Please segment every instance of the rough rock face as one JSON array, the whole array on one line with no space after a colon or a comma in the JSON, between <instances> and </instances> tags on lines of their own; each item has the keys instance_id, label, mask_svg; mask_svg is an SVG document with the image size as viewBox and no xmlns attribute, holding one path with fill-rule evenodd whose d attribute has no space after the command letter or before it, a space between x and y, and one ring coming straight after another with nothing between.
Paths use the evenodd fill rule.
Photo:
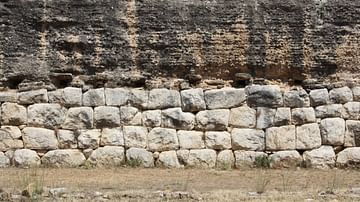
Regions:
<instances>
[{"instance_id":1,"label":"rough rock face","mask_svg":"<svg viewBox=\"0 0 360 202\"><path fill-rule=\"evenodd\" d=\"M0 2L0 75L3 86L27 88L29 81L34 82L39 86L46 84L48 88L55 86L63 86L68 84L81 85L78 79L80 74L85 83L101 87L105 82L109 85L127 85L142 86L147 78L160 76L165 78L171 76L185 78L190 69L206 78L213 77L232 79L237 72L247 72L254 76L259 77L302 80L307 77L322 78L332 74L359 70L359 31L355 25L360 19L358 12L359 2L351 0L303 1L236 0L206 1L156 1L150 0L88 1L29 1L13 0Z\"/></svg>"}]
</instances>

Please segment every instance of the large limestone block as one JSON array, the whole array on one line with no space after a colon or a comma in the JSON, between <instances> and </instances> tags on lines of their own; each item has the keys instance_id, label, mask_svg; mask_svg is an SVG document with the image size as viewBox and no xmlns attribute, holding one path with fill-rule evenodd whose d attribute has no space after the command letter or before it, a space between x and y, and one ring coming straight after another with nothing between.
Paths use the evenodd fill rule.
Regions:
<instances>
[{"instance_id":1,"label":"large limestone block","mask_svg":"<svg viewBox=\"0 0 360 202\"><path fill-rule=\"evenodd\" d=\"M125 151L123 147L115 146L104 146L106 147L101 147L93 151L87 161L91 163L89 164L95 165L100 167L109 166L119 166L123 164L125 160Z\"/></svg>"},{"instance_id":2,"label":"large limestone block","mask_svg":"<svg viewBox=\"0 0 360 202\"><path fill-rule=\"evenodd\" d=\"M4 125L22 125L27 123L27 111L25 107L14 103L12 103L6 102L2 104L1 109L1 124Z\"/></svg>"},{"instance_id":3,"label":"large limestone block","mask_svg":"<svg viewBox=\"0 0 360 202\"><path fill-rule=\"evenodd\" d=\"M360 166L360 147L353 147L351 148L347 148L337 154L336 166L341 167L352 167L359 168Z\"/></svg>"},{"instance_id":4,"label":"large limestone block","mask_svg":"<svg viewBox=\"0 0 360 202\"><path fill-rule=\"evenodd\" d=\"M265 149L265 134L263 130L249 129L240 129L234 128L231 133L232 139L232 149L235 150L257 150L261 151Z\"/></svg>"},{"instance_id":5,"label":"large limestone block","mask_svg":"<svg viewBox=\"0 0 360 202\"><path fill-rule=\"evenodd\" d=\"M21 137L22 135L22 133L20 129L18 128L20 127L14 126L10 126L5 125L1 126L1 129L7 132L8 132L8 133L12 139L17 139Z\"/></svg>"},{"instance_id":6,"label":"large limestone block","mask_svg":"<svg viewBox=\"0 0 360 202\"><path fill-rule=\"evenodd\" d=\"M185 90L181 91L182 110L188 112L195 112L203 110L207 109L206 108L205 100L204 96L203 89L199 88L195 89L193 89Z\"/></svg>"},{"instance_id":7,"label":"large limestone block","mask_svg":"<svg viewBox=\"0 0 360 202\"><path fill-rule=\"evenodd\" d=\"M315 106L324 105L328 104L330 101L329 94L327 89L314 89L316 90L311 90L309 94L310 96L310 98L311 106Z\"/></svg>"},{"instance_id":8,"label":"large limestone block","mask_svg":"<svg viewBox=\"0 0 360 202\"><path fill-rule=\"evenodd\" d=\"M256 128L261 129L263 129L271 127L274 125L274 121L276 113L276 109L269 108L265 107L258 107L257 110L257 115L256 113L257 119L256 124Z\"/></svg>"},{"instance_id":9,"label":"large limestone block","mask_svg":"<svg viewBox=\"0 0 360 202\"><path fill-rule=\"evenodd\" d=\"M59 143L59 148L62 149L76 149L77 147L77 140L76 136L74 132L70 130L58 130L57 133L57 135Z\"/></svg>"},{"instance_id":10,"label":"large limestone block","mask_svg":"<svg viewBox=\"0 0 360 202\"><path fill-rule=\"evenodd\" d=\"M181 101L180 94L178 91L165 89L164 88L162 89L154 89L149 92L149 99L147 108L150 109L163 109L177 107L181 107Z\"/></svg>"},{"instance_id":11,"label":"large limestone block","mask_svg":"<svg viewBox=\"0 0 360 202\"><path fill-rule=\"evenodd\" d=\"M153 154L145 149L141 148L131 148L126 151L126 161L136 161L140 162L142 167L154 167L154 161Z\"/></svg>"},{"instance_id":12,"label":"large limestone block","mask_svg":"<svg viewBox=\"0 0 360 202\"><path fill-rule=\"evenodd\" d=\"M360 101L360 86L357 86L352 88L353 96L353 100L356 101Z\"/></svg>"},{"instance_id":13,"label":"large limestone block","mask_svg":"<svg viewBox=\"0 0 360 202\"><path fill-rule=\"evenodd\" d=\"M122 125L142 125L142 115L140 111L137 108L129 106L123 106L121 107L120 108L120 121ZM160 117L159 118L160 120Z\"/></svg>"},{"instance_id":14,"label":"large limestone block","mask_svg":"<svg viewBox=\"0 0 360 202\"><path fill-rule=\"evenodd\" d=\"M322 144L329 145L335 145L335 146L344 144L345 130L345 123L344 119L338 118L327 118L320 121L320 129L322 137Z\"/></svg>"},{"instance_id":15,"label":"large limestone block","mask_svg":"<svg viewBox=\"0 0 360 202\"><path fill-rule=\"evenodd\" d=\"M142 109L145 109L147 107L149 99L149 91L140 89L131 89L130 92L130 94L128 102L132 106Z\"/></svg>"},{"instance_id":16,"label":"large limestone block","mask_svg":"<svg viewBox=\"0 0 360 202\"><path fill-rule=\"evenodd\" d=\"M175 150L179 148L179 144L176 132L176 130L174 129L157 128L153 128L149 133L148 136L148 146L149 150L154 151L160 151Z\"/></svg>"},{"instance_id":17,"label":"large limestone block","mask_svg":"<svg viewBox=\"0 0 360 202\"><path fill-rule=\"evenodd\" d=\"M39 165L40 165L40 158L36 152L32 150L28 149L19 149L21 150L16 150L14 153L13 159L14 163L15 166L24 168L31 167L35 167Z\"/></svg>"},{"instance_id":18,"label":"large limestone block","mask_svg":"<svg viewBox=\"0 0 360 202\"><path fill-rule=\"evenodd\" d=\"M291 119L293 124L296 125L301 125L307 123L311 123L316 122L316 118L314 109L311 107L307 107L309 108L296 108L292 109L292 117Z\"/></svg>"},{"instance_id":19,"label":"large limestone block","mask_svg":"<svg viewBox=\"0 0 360 202\"><path fill-rule=\"evenodd\" d=\"M315 109L315 111L316 117L321 118L339 117L343 117L344 116L346 112L345 109L342 104L328 104L330 105L317 106Z\"/></svg>"},{"instance_id":20,"label":"large limestone block","mask_svg":"<svg viewBox=\"0 0 360 202\"><path fill-rule=\"evenodd\" d=\"M330 90L329 94L330 100L330 102L334 103L338 103L342 104L353 101L353 97L352 90L348 87L343 87L339 88L335 88L331 90Z\"/></svg>"},{"instance_id":21,"label":"large limestone block","mask_svg":"<svg viewBox=\"0 0 360 202\"><path fill-rule=\"evenodd\" d=\"M234 167L235 162L235 158L233 153L232 150L222 150L224 151L220 151L217 156L216 167L220 169L232 169L230 168Z\"/></svg>"},{"instance_id":22,"label":"large limestone block","mask_svg":"<svg viewBox=\"0 0 360 202\"><path fill-rule=\"evenodd\" d=\"M127 104L130 96L130 92L128 89L122 88L105 88L105 91L106 105L113 106L123 106Z\"/></svg>"},{"instance_id":23,"label":"large limestone block","mask_svg":"<svg viewBox=\"0 0 360 202\"><path fill-rule=\"evenodd\" d=\"M195 115L194 115L191 113L182 111L181 108L172 108L168 109L162 110L162 126L166 128L171 128L183 130L191 130L194 128L195 122Z\"/></svg>"},{"instance_id":24,"label":"large limestone block","mask_svg":"<svg viewBox=\"0 0 360 202\"><path fill-rule=\"evenodd\" d=\"M55 131L47 129L41 128L29 127L27 127L23 129L23 140L25 148L34 149L42 149L46 150L57 149L58 147L58 141L55 134Z\"/></svg>"},{"instance_id":25,"label":"large limestone block","mask_svg":"<svg viewBox=\"0 0 360 202\"><path fill-rule=\"evenodd\" d=\"M93 107L97 106L101 106L105 105L105 95L104 88L99 88L97 89L90 89L86 92L84 93L82 99L84 107L85 106Z\"/></svg>"},{"instance_id":26,"label":"large limestone block","mask_svg":"<svg viewBox=\"0 0 360 202\"><path fill-rule=\"evenodd\" d=\"M295 88L297 89L293 89L284 93L284 105L287 107L296 108L309 107L310 105L310 100L309 96L305 90L301 88Z\"/></svg>"},{"instance_id":27,"label":"large limestone block","mask_svg":"<svg viewBox=\"0 0 360 202\"><path fill-rule=\"evenodd\" d=\"M184 165L187 165L188 163L189 156L190 150L180 149L181 150L177 150L176 152L180 163Z\"/></svg>"},{"instance_id":28,"label":"large limestone block","mask_svg":"<svg viewBox=\"0 0 360 202\"><path fill-rule=\"evenodd\" d=\"M10 166L10 159L2 152L0 152L0 168L5 168Z\"/></svg>"},{"instance_id":29,"label":"large limestone block","mask_svg":"<svg viewBox=\"0 0 360 202\"><path fill-rule=\"evenodd\" d=\"M160 167L171 168L180 168L181 166L180 162L179 161L177 156L176 151L164 151L159 154L159 157L157 163Z\"/></svg>"},{"instance_id":30,"label":"large limestone block","mask_svg":"<svg viewBox=\"0 0 360 202\"><path fill-rule=\"evenodd\" d=\"M253 85L251 86L247 86L245 89L247 96L247 102L250 106L259 107L279 107L283 106L283 98L282 93L279 86L273 85Z\"/></svg>"},{"instance_id":31,"label":"large limestone block","mask_svg":"<svg viewBox=\"0 0 360 202\"><path fill-rule=\"evenodd\" d=\"M188 164L187 165L191 167L204 168L214 168L216 164L217 155L215 150L209 149L193 149L195 150L190 150L189 157L187 162Z\"/></svg>"},{"instance_id":32,"label":"large limestone block","mask_svg":"<svg viewBox=\"0 0 360 202\"><path fill-rule=\"evenodd\" d=\"M291 125L287 126L285 126L268 128L266 131L265 141L266 143L266 150L272 151L281 150L294 150L296 147L296 133L295 126Z\"/></svg>"},{"instance_id":33,"label":"large limestone block","mask_svg":"<svg viewBox=\"0 0 360 202\"><path fill-rule=\"evenodd\" d=\"M344 146L347 147L351 147L360 146L360 121L348 120L346 122L346 130L344 142Z\"/></svg>"},{"instance_id":34,"label":"large limestone block","mask_svg":"<svg viewBox=\"0 0 360 202\"><path fill-rule=\"evenodd\" d=\"M289 125L291 122L291 110L292 109L283 107L284 108L277 108L274 119L273 124L276 126Z\"/></svg>"},{"instance_id":35,"label":"large limestone block","mask_svg":"<svg viewBox=\"0 0 360 202\"><path fill-rule=\"evenodd\" d=\"M230 112L228 109L217 109L215 110L207 110L198 112L196 115L197 128L201 130L208 130L219 131L226 130L228 125L229 118Z\"/></svg>"},{"instance_id":36,"label":"large limestone block","mask_svg":"<svg viewBox=\"0 0 360 202\"><path fill-rule=\"evenodd\" d=\"M302 165L303 159L299 152L295 150L290 150L292 151L280 151L273 153L275 154L270 155L271 163L271 167L274 168L290 168L297 167Z\"/></svg>"},{"instance_id":37,"label":"large limestone block","mask_svg":"<svg viewBox=\"0 0 360 202\"><path fill-rule=\"evenodd\" d=\"M331 146L321 146L320 148L309 151L305 151L303 154L304 163L306 167L313 168L317 168L322 169L331 168L335 166L335 162L336 156L334 150Z\"/></svg>"},{"instance_id":38,"label":"large limestone block","mask_svg":"<svg viewBox=\"0 0 360 202\"><path fill-rule=\"evenodd\" d=\"M22 92L18 93L18 103L21 104L27 104L42 103L46 103L48 102L48 98L47 91L46 89L38 89L40 90L35 90Z\"/></svg>"},{"instance_id":39,"label":"large limestone block","mask_svg":"<svg viewBox=\"0 0 360 202\"><path fill-rule=\"evenodd\" d=\"M348 119L358 120L360 117L360 102L349 102L345 104L344 103L344 108L345 112L344 113L343 118Z\"/></svg>"},{"instance_id":40,"label":"large limestone block","mask_svg":"<svg viewBox=\"0 0 360 202\"><path fill-rule=\"evenodd\" d=\"M241 168L254 167L255 165L255 161L257 157L266 157L267 155L266 153L257 151L249 151L237 150L239 151L234 151L235 159L235 167L237 168Z\"/></svg>"},{"instance_id":41,"label":"large limestone block","mask_svg":"<svg viewBox=\"0 0 360 202\"><path fill-rule=\"evenodd\" d=\"M39 127L52 128L56 128L60 126L65 120L66 109L64 108L59 104L33 104L28 107L28 125L30 126Z\"/></svg>"},{"instance_id":42,"label":"large limestone block","mask_svg":"<svg viewBox=\"0 0 360 202\"><path fill-rule=\"evenodd\" d=\"M299 126L296 127L296 149L303 150L307 150L316 148L320 147L322 142L321 135L319 127L320 126L316 123L309 123L311 124L306 124Z\"/></svg>"},{"instance_id":43,"label":"large limestone block","mask_svg":"<svg viewBox=\"0 0 360 202\"><path fill-rule=\"evenodd\" d=\"M71 87L67 87L63 89L64 101L65 106L71 107L74 106L81 106L82 102L82 89L80 88Z\"/></svg>"},{"instance_id":44,"label":"large limestone block","mask_svg":"<svg viewBox=\"0 0 360 202\"><path fill-rule=\"evenodd\" d=\"M201 149L205 147L204 140L204 136L203 132L197 131L189 131L181 130L177 132L179 141L180 149Z\"/></svg>"},{"instance_id":45,"label":"large limestone block","mask_svg":"<svg viewBox=\"0 0 360 202\"><path fill-rule=\"evenodd\" d=\"M67 107L78 107L82 105L82 89L80 88L70 87L66 87L66 88L48 92L49 102L52 103L57 103L63 105Z\"/></svg>"},{"instance_id":46,"label":"large limestone block","mask_svg":"<svg viewBox=\"0 0 360 202\"><path fill-rule=\"evenodd\" d=\"M233 127L244 128L254 128L256 124L256 110L251 108L247 106L241 106L243 107L233 108L230 111L229 125Z\"/></svg>"},{"instance_id":47,"label":"large limestone block","mask_svg":"<svg viewBox=\"0 0 360 202\"><path fill-rule=\"evenodd\" d=\"M128 148L132 147L141 148L146 148L147 146L147 137L148 131L146 127L138 126L125 126L123 127L125 146Z\"/></svg>"},{"instance_id":48,"label":"large limestone block","mask_svg":"<svg viewBox=\"0 0 360 202\"><path fill-rule=\"evenodd\" d=\"M84 164L86 159L84 155L79 150L73 149L65 149L63 150L53 150L46 153L41 159L41 163L44 165L52 167L78 167Z\"/></svg>"},{"instance_id":49,"label":"large limestone block","mask_svg":"<svg viewBox=\"0 0 360 202\"><path fill-rule=\"evenodd\" d=\"M97 128L116 127L120 126L120 111L118 107L104 106L98 106L100 107L95 107L94 112L94 119L95 127Z\"/></svg>"},{"instance_id":50,"label":"large limestone block","mask_svg":"<svg viewBox=\"0 0 360 202\"><path fill-rule=\"evenodd\" d=\"M78 137L78 147L82 149L86 149L90 148L91 149L95 149L99 147L101 132L101 130L99 129L93 129L89 130L80 130L80 133Z\"/></svg>"},{"instance_id":51,"label":"large limestone block","mask_svg":"<svg viewBox=\"0 0 360 202\"><path fill-rule=\"evenodd\" d=\"M100 143L101 146L124 146L124 137L123 130L119 127L117 128L106 128L102 129Z\"/></svg>"},{"instance_id":52,"label":"large limestone block","mask_svg":"<svg viewBox=\"0 0 360 202\"><path fill-rule=\"evenodd\" d=\"M3 152L11 150L24 148L24 144L22 140L16 139L1 139L0 137L0 151L5 151Z\"/></svg>"},{"instance_id":53,"label":"large limestone block","mask_svg":"<svg viewBox=\"0 0 360 202\"><path fill-rule=\"evenodd\" d=\"M8 90L6 91L0 91L0 102L9 102L16 103L18 99L18 95L17 91L13 90Z\"/></svg>"},{"instance_id":54,"label":"large limestone block","mask_svg":"<svg viewBox=\"0 0 360 202\"><path fill-rule=\"evenodd\" d=\"M75 107L73 108L69 108L66 114L66 116L63 126L62 124L62 128L67 129L74 129L72 130L81 129L85 129L92 128L93 126L93 109L90 107Z\"/></svg>"},{"instance_id":55,"label":"large limestone block","mask_svg":"<svg viewBox=\"0 0 360 202\"><path fill-rule=\"evenodd\" d=\"M209 132L205 132L205 143L206 147L211 149L220 150L230 149L231 147L231 137L230 133L223 131L207 131Z\"/></svg>"},{"instance_id":56,"label":"large limestone block","mask_svg":"<svg viewBox=\"0 0 360 202\"><path fill-rule=\"evenodd\" d=\"M148 127L152 127L152 128L156 127L160 127L161 125L161 110L147 110L149 111L144 111L142 114L142 122L144 126Z\"/></svg>"},{"instance_id":57,"label":"large limestone block","mask_svg":"<svg viewBox=\"0 0 360 202\"><path fill-rule=\"evenodd\" d=\"M246 96L245 91L244 89L224 88L222 89L217 89L205 91L204 98L205 96L205 102L208 110L209 109L220 109L224 108L226 109L240 106L241 105L246 101Z\"/></svg>"}]
</instances>

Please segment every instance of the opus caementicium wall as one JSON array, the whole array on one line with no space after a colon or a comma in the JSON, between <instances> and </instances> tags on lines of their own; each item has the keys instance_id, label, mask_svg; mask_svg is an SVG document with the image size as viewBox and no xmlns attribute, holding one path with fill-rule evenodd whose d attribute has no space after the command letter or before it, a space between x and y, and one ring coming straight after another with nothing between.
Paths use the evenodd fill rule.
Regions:
<instances>
[{"instance_id":1,"label":"opus caementicium wall","mask_svg":"<svg viewBox=\"0 0 360 202\"><path fill-rule=\"evenodd\" d=\"M273 168L300 166L320 168L343 167L352 167L360 164L360 87L345 87L329 89L319 89L306 91L300 87L294 87L286 90L274 85L250 85L243 88L227 88L208 90L199 88L179 91L164 89L146 90L122 88L105 88L91 89L85 92L80 88L69 87L53 91L42 89L23 92L9 91L0 92L1 109L0 154L0 167L16 166L21 167L39 166L78 167L83 165L106 166L117 166L136 162L145 167L193 167L210 168L228 166L239 168L254 166L256 156L267 156Z\"/></svg>"}]
</instances>

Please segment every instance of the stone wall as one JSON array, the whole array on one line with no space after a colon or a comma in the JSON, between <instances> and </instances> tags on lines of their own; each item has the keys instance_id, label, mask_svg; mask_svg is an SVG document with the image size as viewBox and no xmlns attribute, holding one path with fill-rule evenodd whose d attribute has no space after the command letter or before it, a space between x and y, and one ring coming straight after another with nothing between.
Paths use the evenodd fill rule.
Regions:
<instances>
[{"instance_id":1,"label":"stone wall","mask_svg":"<svg viewBox=\"0 0 360 202\"><path fill-rule=\"evenodd\" d=\"M104 166L111 166L140 164L145 167L194 167L209 168L230 166L238 168L254 166L256 157L262 156L271 160L271 166L275 168L301 166L321 168L356 166L360 165L360 87L305 90L299 86L284 90L275 85L249 85L244 88L196 89L188 89L180 91L165 89L146 90L130 88L106 88L90 89L85 92L80 88L70 87L53 91L43 89L23 92L11 91L0 92L1 110L0 151L0 167L14 166L25 167L41 165L63 167L76 167L85 165Z\"/></svg>"}]
</instances>

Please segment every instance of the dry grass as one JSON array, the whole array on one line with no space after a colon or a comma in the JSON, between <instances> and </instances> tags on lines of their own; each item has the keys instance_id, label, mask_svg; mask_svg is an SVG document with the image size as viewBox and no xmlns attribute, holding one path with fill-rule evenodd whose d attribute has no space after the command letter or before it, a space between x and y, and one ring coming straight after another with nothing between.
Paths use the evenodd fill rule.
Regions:
<instances>
[{"instance_id":1,"label":"dry grass","mask_svg":"<svg viewBox=\"0 0 360 202\"><path fill-rule=\"evenodd\" d=\"M158 169L125 168L103 169L59 169L48 168L44 169L37 169L44 179L43 184L47 187L65 187L73 192L92 193L97 191L111 195L111 201L167 201L170 196L171 201L188 201L202 199L202 201L303 201L306 199L314 199L318 201L327 201L332 199L336 199L342 201L358 201L360 198L349 193L350 188L360 187L360 172L355 170L309 170L305 169L297 170L263 170L259 169L247 170L231 170L227 171L213 170L205 170L183 169L178 170ZM0 188L7 190L18 190L24 186L23 182L30 170L11 168L9 169L0 169ZM183 199L170 195L177 191L191 193L191 197L187 196ZM263 186L266 181L263 191L259 191L259 184ZM73 201L69 198L64 201ZM256 192L263 192L261 195Z\"/></svg>"}]
</instances>

